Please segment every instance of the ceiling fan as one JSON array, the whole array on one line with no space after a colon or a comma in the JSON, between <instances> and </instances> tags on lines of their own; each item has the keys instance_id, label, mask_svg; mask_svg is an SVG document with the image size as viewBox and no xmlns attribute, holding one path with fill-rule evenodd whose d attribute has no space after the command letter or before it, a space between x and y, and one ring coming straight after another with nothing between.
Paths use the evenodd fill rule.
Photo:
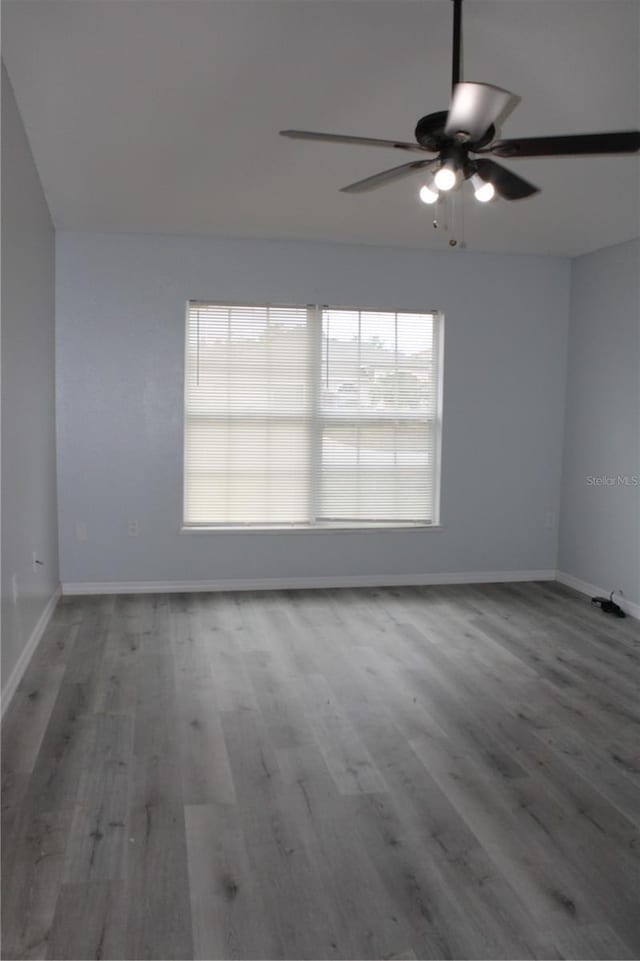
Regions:
<instances>
[{"instance_id":1,"label":"ceiling fan","mask_svg":"<svg viewBox=\"0 0 640 961\"><path fill-rule=\"evenodd\" d=\"M507 200L523 199L539 192L539 188L484 155L493 155L503 158L623 154L640 151L640 130L600 133L494 140L499 126L520 101L519 97L501 88L483 83L461 82L461 28L462 0L454 0L453 24L452 97L448 111L440 111L421 117L415 129L416 143L291 129L280 131L281 136L297 139L386 147L419 154L436 154L435 158L413 160L340 188L346 193L358 193L372 190L420 171L427 173L427 180L419 195L425 203L434 203L441 193L451 190L470 179L478 201L489 201L496 195Z\"/></svg>"}]
</instances>

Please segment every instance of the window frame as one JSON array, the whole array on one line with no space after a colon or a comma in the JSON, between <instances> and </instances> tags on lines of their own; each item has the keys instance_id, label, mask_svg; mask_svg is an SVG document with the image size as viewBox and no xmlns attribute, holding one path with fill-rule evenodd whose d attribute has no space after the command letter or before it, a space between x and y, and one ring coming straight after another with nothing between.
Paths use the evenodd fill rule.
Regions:
<instances>
[{"instance_id":1,"label":"window frame","mask_svg":"<svg viewBox=\"0 0 640 961\"><path fill-rule=\"evenodd\" d=\"M442 463L444 353L444 311L440 309L389 308L319 304L272 303L205 299L188 299L185 306L182 369L183 378L181 483L180 488L181 519L179 526L179 533L197 534L274 532L279 534L286 533L378 532L389 531L438 531L444 529L441 519L441 485ZM323 425L329 423L352 425L355 420L345 415L328 418L322 413L320 399L321 382L323 310L403 314L430 314L434 317L437 343L438 373L433 419L428 421L416 416L416 423L431 423L433 436L432 450L434 459L432 502L432 522L395 520L385 521L366 520L361 522L348 519L329 522L284 523L280 522L194 524L185 521L187 382L187 358L190 310L197 304L214 307L306 309L311 326L311 348L309 356L312 407L309 419L312 440L310 444L309 459L310 518L318 501L317 483L319 476L317 465L321 455ZM405 416L397 418L373 415L369 420L373 424L390 420L411 422L414 418Z\"/></svg>"}]
</instances>

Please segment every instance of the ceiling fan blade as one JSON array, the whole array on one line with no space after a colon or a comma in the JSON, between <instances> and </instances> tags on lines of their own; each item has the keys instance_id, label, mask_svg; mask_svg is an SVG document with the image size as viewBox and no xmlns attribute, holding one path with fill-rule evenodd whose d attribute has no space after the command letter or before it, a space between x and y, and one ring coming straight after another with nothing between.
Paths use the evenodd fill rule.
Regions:
<instances>
[{"instance_id":1,"label":"ceiling fan blade","mask_svg":"<svg viewBox=\"0 0 640 961\"><path fill-rule=\"evenodd\" d=\"M526 138L498 140L489 146L486 151L501 157L569 156L629 153L634 153L640 150L640 131L633 131Z\"/></svg>"},{"instance_id":2,"label":"ceiling fan blade","mask_svg":"<svg viewBox=\"0 0 640 961\"><path fill-rule=\"evenodd\" d=\"M515 95L501 88L481 83L461 82L455 86L444 132L452 137L457 133L466 133L471 141L478 140L498 118L510 111L520 101Z\"/></svg>"},{"instance_id":3,"label":"ceiling fan blade","mask_svg":"<svg viewBox=\"0 0 640 961\"><path fill-rule=\"evenodd\" d=\"M522 98L518 95L512 94L511 98L507 103L493 122L495 130L500 133L503 125L517 106L521 103Z\"/></svg>"},{"instance_id":4,"label":"ceiling fan blade","mask_svg":"<svg viewBox=\"0 0 640 961\"><path fill-rule=\"evenodd\" d=\"M419 170L424 170L438 162L437 160L424 160L422 161L415 161L392 168L349 185L341 189L341 192L352 193L359 193L378 188L394 181L410 175Z\"/></svg>"},{"instance_id":5,"label":"ceiling fan blade","mask_svg":"<svg viewBox=\"0 0 640 961\"><path fill-rule=\"evenodd\" d=\"M479 159L474 162L480 177L493 185L497 194L504 199L511 200L523 199L539 192L539 188L535 186L501 165L491 160Z\"/></svg>"},{"instance_id":6,"label":"ceiling fan blade","mask_svg":"<svg viewBox=\"0 0 640 961\"><path fill-rule=\"evenodd\" d=\"M392 148L409 151L424 153L427 149L416 143L413 143L364 137L357 137L345 135L323 133L299 130L284 130L279 132L281 136L296 139L319 141L348 144L356 144Z\"/></svg>"}]
</instances>

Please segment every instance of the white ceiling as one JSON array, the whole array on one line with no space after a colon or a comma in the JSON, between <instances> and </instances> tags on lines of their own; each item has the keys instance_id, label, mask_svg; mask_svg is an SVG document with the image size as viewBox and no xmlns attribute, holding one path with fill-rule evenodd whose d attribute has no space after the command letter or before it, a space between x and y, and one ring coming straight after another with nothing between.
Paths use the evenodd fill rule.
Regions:
<instances>
[{"instance_id":1,"label":"white ceiling","mask_svg":"<svg viewBox=\"0 0 640 961\"><path fill-rule=\"evenodd\" d=\"M446 246L446 236L431 227L432 210L416 201L420 179L400 181L375 192L352 196L338 193L341 186L402 162L395 150L291 141L277 136L286 127L411 140L419 116L448 106L452 7L450 0L4 0L2 7L2 50L55 222L59 228L307 238L431 248ZM466 0L464 7L464 78L507 87L523 99L502 130L505 137L637 128L639 124L639 2L635 0ZM469 194L464 204L465 236L470 249L575 255L639 235L640 161L638 157L530 159L504 162L543 189L532 199L479 206Z\"/></svg>"}]
</instances>

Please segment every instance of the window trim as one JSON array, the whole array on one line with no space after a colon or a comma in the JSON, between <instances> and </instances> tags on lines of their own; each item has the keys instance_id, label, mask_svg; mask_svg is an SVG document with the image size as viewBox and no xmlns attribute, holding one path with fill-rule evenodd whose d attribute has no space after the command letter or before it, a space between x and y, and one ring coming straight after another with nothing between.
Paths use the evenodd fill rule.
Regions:
<instances>
[{"instance_id":1,"label":"window trim","mask_svg":"<svg viewBox=\"0 0 640 961\"><path fill-rule=\"evenodd\" d=\"M446 529L441 520L442 439L443 432L444 334L445 314L442 309L423 309L400 307L377 307L318 304L251 302L234 300L197 299L187 299L185 304L182 370L183 381L181 482L180 487L180 523L177 532L190 534L263 533L371 533L407 531L442 531ZM189 524L184 521L185 491L187 364L188 327L190 309L199 305L218 307L306 309L314 314L314 328L319 333L313 338L310 360L313 403L311 422L317 432L324 419L320 411L319 396L321 385L322 329L322 310L386 313L430 314L437 318L436 331L437 338L438 378L434 415L430 422L432 426L434 461L438 469L433 472L433 522L415 521L338 521L333 523L279 524ZM310 461L311 488L310 513L317 503L316 482L318 473ZM372 420L395 420L411 422L413 418L405 416L385 418L377 414ZM317 458L318 442L310 444L310 458ZM415 422L427 422L416 416Z\"/></svg>"}]
</instances>

